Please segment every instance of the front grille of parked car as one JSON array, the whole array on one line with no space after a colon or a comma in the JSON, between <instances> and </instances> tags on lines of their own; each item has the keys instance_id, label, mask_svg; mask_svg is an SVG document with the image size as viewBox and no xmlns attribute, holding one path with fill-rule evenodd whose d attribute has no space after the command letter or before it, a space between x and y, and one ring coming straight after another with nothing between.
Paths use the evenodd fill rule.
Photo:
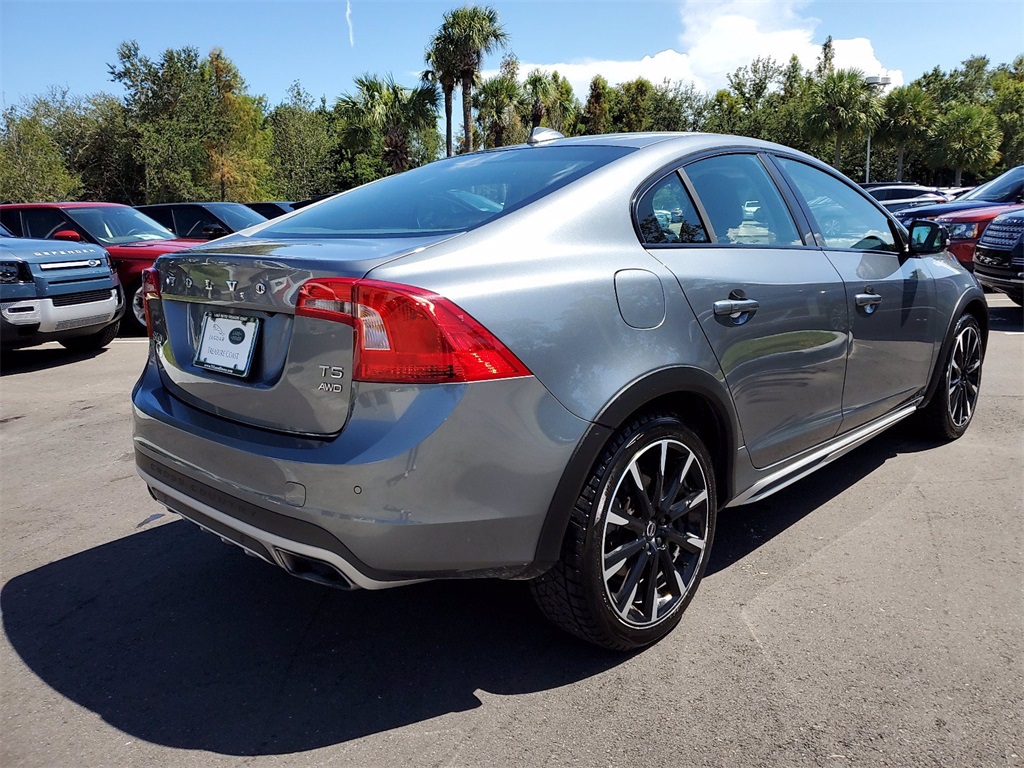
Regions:
<instances>
[{"instance_id":1,"label":"front grille of parked car","mask_svg":"<svg viewBox=\"0 0 1024 768\"><path fill-rule=\"evenodd\" d=\"M60 321L55 326L55 331L61 331L98 324L107 321L112 316L108 313L89 317Z\"/></svg>"},{"instance_id":2,"label":"front grille of parked car","mask_svg":"<svg viewBox=\"0 0 1024 768\"><path fill-rule=\"evenodd\" d=\"M52 297L52 302L55 307L60 307L69 306L107 300L111 298L111 288L90 291L73 293Z\"/></svg>"},{"instance_id":3,"label":"front grille of parked car","mask_svg":"<svg viewBox=\"0 0 1024 768\"><path fill-rule=\"evenodd\" d=\"M1002 250L1007 250L1013 247L1017 240L1024 232L1024 216L1013 216L993 222L988 226L979 242L979 246Z\"/></svg>"}]
</instances>

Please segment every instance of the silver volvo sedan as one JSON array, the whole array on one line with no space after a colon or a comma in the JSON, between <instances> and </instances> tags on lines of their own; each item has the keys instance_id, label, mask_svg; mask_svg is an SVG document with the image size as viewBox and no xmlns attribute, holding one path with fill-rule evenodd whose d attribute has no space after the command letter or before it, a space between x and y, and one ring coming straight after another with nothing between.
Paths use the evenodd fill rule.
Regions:
<instances>
[{"instance_id":1,"label":"silver volvo sedan","mask_svg":"<svg viewBox=\"0 0 1024 768\"><path fill-rule=\"evenodd\" d=\"M718 509L764 499L909 416L930 436L954 440L967 429L977 404L988 323L985 299L974 278L946 253L944 232L932 222L915 222L908 231L849 180L812 158L779 145L727 136L696 134L631 134L570 138L540 129L527 145L459 156L372 183L215 242L159 259L143 283L151 345L148 363L133 393L137 466L152 495L171 510L295 576L343 588L384 588L426 579L484 577L529 580L538 605L555 623L589 642L625 651L662 638L678 623L707 566Z\"/></svg>"}]
</instances>

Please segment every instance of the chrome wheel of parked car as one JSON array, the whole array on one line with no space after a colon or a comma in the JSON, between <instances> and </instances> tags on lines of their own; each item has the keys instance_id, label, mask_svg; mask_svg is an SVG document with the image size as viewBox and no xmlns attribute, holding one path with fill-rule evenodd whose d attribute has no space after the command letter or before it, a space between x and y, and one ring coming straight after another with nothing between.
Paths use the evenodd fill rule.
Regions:
<instances>
[{"instance_id":1,"label":"chrome wheel of parked car","mask_svg":"<svg viewBox=\"0 0 1024 768\"><path fill-rule=\"evenodd\" d=\"M948 411L951 422L958 429L965 429L972 418L980 389L980 384L982 361L982 347L980 335L977 325L968 323L959 332L955 340L946 376Z\"/></svg>"},{"instance_id":2,"label":"chrome wheel of parked car","mask_svg":"<svg viewBox=\"0 0 1024 768\"><path fill-rule=\"evenodd\" d=\"M705 569L713 536L716 511L714 476L709 455L699 437L672 414L656 414L640 417L622 429L601 458L577 503L564 544L562 559L553 569L532 583L537 603L557 625L589 641L613 649L625 650L651 644L673 629L693 595Z\"/></svg>"},{"instance_id":3,"label":"chrome wheel of parked car","mask_svg":"<svg viewBox=\"0 0 1024 768\"><path fill-rule=\"evenodd\" d=\"M129 289L130 301L130 313L125 315L129 323L127 323L137 331L146 332L146 321L145 310L143 300L143 290L141 282L135 284Z\"/></svg>"}]
</instances>

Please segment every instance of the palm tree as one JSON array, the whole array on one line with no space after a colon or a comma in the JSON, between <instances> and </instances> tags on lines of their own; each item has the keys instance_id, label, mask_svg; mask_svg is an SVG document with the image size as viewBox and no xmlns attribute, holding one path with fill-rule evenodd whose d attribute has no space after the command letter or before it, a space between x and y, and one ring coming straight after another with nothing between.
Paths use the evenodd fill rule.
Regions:
<instances>
[{"instance_id":1,"label":"palm tree","mask_svg":"<svg viewBox=\"0 0 1024 768\"><path fill-rule=\"evenodd\" d=\"M506 75L499 75L483 82L474 95L474 105L477 109L477 122L488 148L500 147L525 138L520 119L516 109L522 96L521 88L515 79Z\"/></svg>"},{"instance_id":2,"label":"palm tree","mask_svg":"<svg viewBox=\"0 0 1024 768\"><path fill-rule=\"evenodd\" d=\"M929 95L920 88L912 85L895 88L883 100L883 113L882 134L896 145L898 150L896 180L902 182L905 150L908 144L925 139L935 117L934 105Z\"/></svg>"},{"instance_id":3,"label":"palm tree","mask_svg":"<svg viewBox=\"0 0 1024 768\"><path fill-rule=\"evenodd\" d=\"M524 104L530 120L532 129L539 127L547 111L548 105L551 101L554 94L554 90L551 78L545 73L538 69L534 69L527 76L524 82Z\"/></svg>"},{"instance_id":4,"label":"palm tree","mask_svg":"<svg viewBox=\"0 0 1024 768\"><path fill-rule=\"evenodd\" d=\"M344 120L343 139L347 145L359 147L368 146L376 136L381 136L384 148L382 157L395 174L408 169L411 156L411 134L429 127L436 122L439 95L435 84L424 84L412 89L398 85L389 73L384 79L369 75L356 78L357 93L343 95L338 101L336 109Z\"/></svg>"},{"instance_id":5,"label":"palm tree","mask_svg":"<svg viewBox=\"0 0 1024 768\"><path fill-rule=\"evenodd\" d=\"M443 94L446 125L446 157L453 156L453 96L455 85L459 78L458 61L455 50L453 37L447 27L441 27L433 36L425 53L425 61L428 68L422 73L421 78L425 83L433 83L439 85Z\"/></svg>"},{"instance_id":6,"label":"palm tree","mask_svg":"<svg viewBox=\"0 0 1024 768\"><path fill-rule=\"evenodd\" d=\"M936 120L934 134L935 145L933 150L935 165L939 167L953 167L955 171L954 187L961 185L962 170L981 172L990 168L1000 160L999 148L1002 138L997 119L983 106L972 104L960 104L952 107Z\"/></svg>"},{"instance_id":7,"label":"palm tree","mask_svg":"<svg viewBox=\"0 0 1024 768\"><path fill-rule=\"evenodd\" d=\"M812 84L809 95L809 107L804 119L810 132L821 138L835 137L834 167L839 169L843 139L872 129L880 118L880 107L870 84L865 81L861 71L853 69L829 71Z\"/></svg>"},{"instance_id":8,"label":"palm tree","mask_svg":"<svg viewBox=\"0 0 1024 768\"><path fill-rule=\"evenodd\" d=\"M465 147L467 152L473 151L472 93L474 85L478 80L484 54L492 52L496 47L505 47L509 37L500 23L497 11L490 7L466 6L446 13L439 34L451 40L452 48L456 58L458 75L462 85L463 121Z\"/></svg>"}]
</instances>

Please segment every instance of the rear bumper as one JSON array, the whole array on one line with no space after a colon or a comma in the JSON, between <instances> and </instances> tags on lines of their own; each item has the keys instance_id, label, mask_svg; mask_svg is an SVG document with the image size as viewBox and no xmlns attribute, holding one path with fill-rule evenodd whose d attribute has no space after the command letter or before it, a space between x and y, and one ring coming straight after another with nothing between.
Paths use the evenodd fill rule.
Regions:
<instances>
[{"instance_id":1,"label":"rear bumper","mask_svg":"<svg viewBox=\"0 0 1024 768\"><path fill-rule=\"evenodd\" d=\"M162 387L155 365L150 362L134 393L135 445L139 471L160 503L237 545L300 576L325 581L303 558L329 565L354 587L380 588L422 579L485 576L514 578L532 575L538 540L556 485L587 425L562 407L534 377L471 384L416 387L359 384L346 430L334 439L322 441L254 429L209 415L174 398Z\"/></svg>"}]
</instances>

